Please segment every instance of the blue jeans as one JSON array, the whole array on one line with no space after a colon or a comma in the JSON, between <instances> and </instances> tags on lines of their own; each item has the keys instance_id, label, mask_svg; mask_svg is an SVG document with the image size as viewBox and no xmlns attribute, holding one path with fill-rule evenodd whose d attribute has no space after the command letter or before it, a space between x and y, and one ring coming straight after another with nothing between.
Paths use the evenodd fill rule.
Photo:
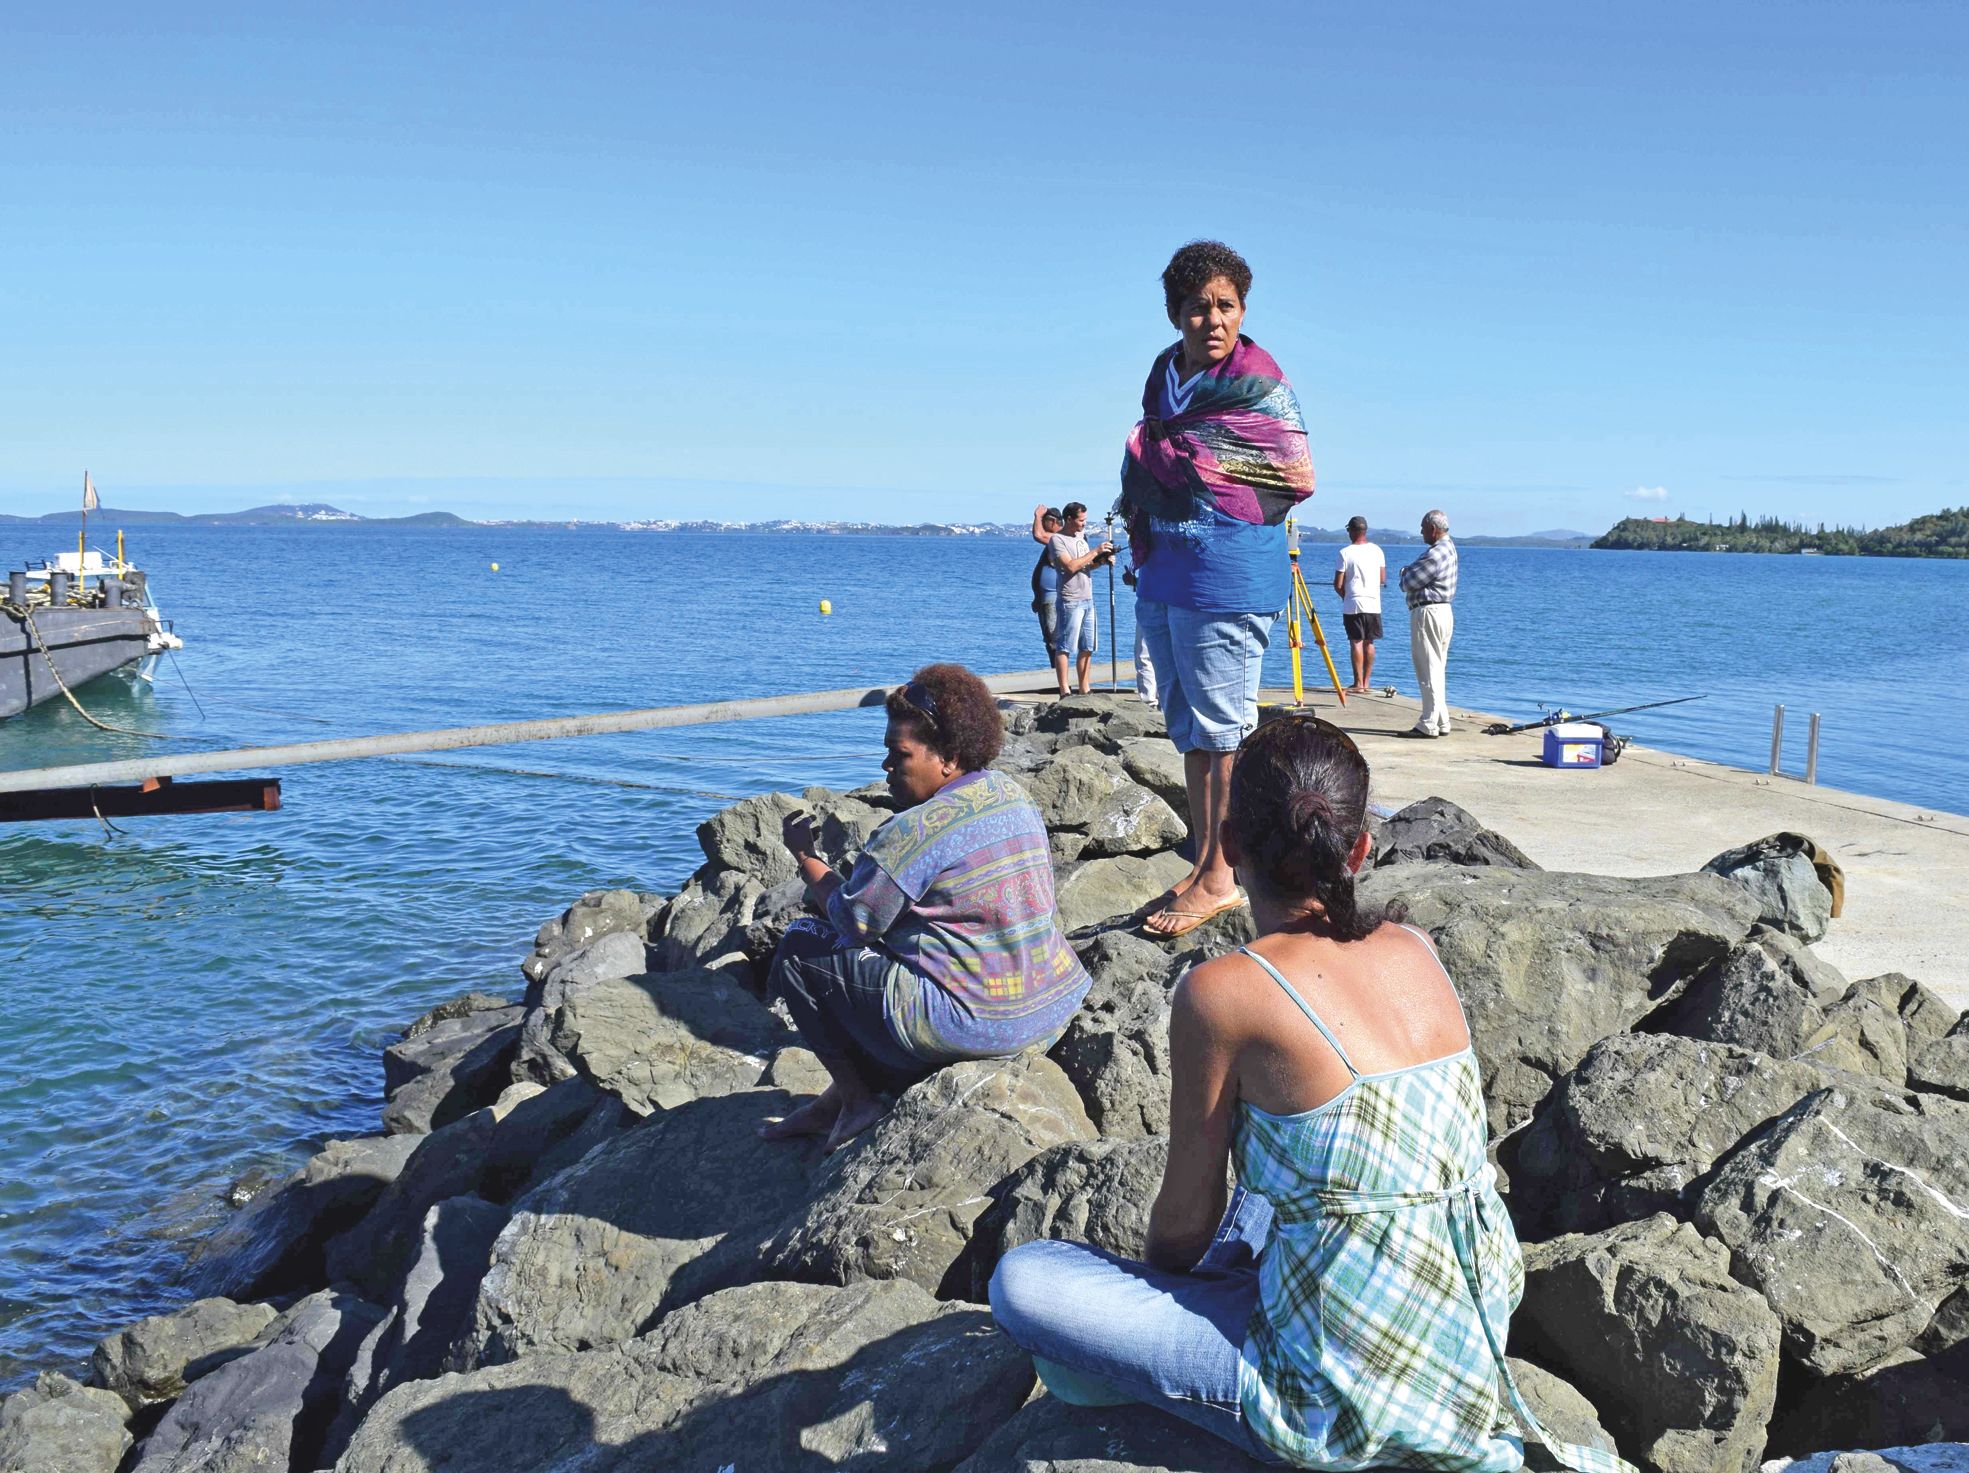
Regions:
<instances>
[{"instance_id":1,"label":"blue jeans","mask_svg":"<svg viewBox=\"0 0 1969 1473\"><path fill-rule=\"evenodd\" d=\"M1000 1328L1032 1356L1054 1394L1080 1404L1143 1403L1173 1413L1265 1463L1284 1462L1255 1438L1244 1421L1239 1395L1240 1349L1258 1297L1257 1259L1273 1217L1265 1198L1236 1190L1215 1239L1195 1268L1183 1273L1165 1271L1080 1243L1044 1239L1015 1248L1000 1261L989 1287L990 1306Z\"/></svg>"},{"instance_id":2,"label":"blue jeans","mask_svg":"<svg viewBox=\"0 0 1969 1473\"><path fill-rule=\"evenodd\" d=\"M1136 620L1156 672L1159 703L1177 751L1233 751L1257 724L1257 701L1263 660L1277 614L1212 614L1138 598Z\"/></svg>"},{"instance_id":3,"label":"blue jeans","mask_svg":"<svg viewBox=\"0 0 1969 1473\"><path fill-rule=\"evenodd\" d=\"M1097 646L1097 624L1093 600L1071 601L1058 602L1055 652L1071 657L1078 652L1094 653Z\"/></svg>"}]
</instances>

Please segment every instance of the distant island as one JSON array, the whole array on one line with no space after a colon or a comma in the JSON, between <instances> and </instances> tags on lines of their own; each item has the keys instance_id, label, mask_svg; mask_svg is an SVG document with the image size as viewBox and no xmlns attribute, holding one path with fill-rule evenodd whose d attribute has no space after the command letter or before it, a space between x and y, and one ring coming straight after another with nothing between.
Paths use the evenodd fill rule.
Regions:
<instances>
[{"instance_id":1,"label":"distant island","mask_svg":"<svg viewBox=\"0 0 1969 1473\"><path fill-rule=\"evenodd\" d=\"M324 504L284 504L263 506L237 512L184 514L168 511L100 508L89 515L100 525L126 526L149 525L256 526L283 524L340 524L361 523L384 526L465 527L475 524L450 512L430 512L396 518L367 518ZM0 514L0 525L79 526L83 516L78 509L30 517Z\"/></svg>"},{"instance_id":2,"label":"distant island","mask_svg":"<svg viewBox=\"0 0 1969 1473\"><path fill-rule=\"evenodd\" d=\"M1870 530L1819 525L1816 529L1770 517L1752 520L1747 513L1721 524L1677 518L1626 518L1590 544L1602 549L1958 558L1969 557L1969 507L1920 516L1904 524Z\"/></svg>"},{"instance_id":3,"label":"distant island","mask_svg":"<svg viewBox=\"0 0 1969 1473\"><path fill-rule=\"evenodd\" d=\"M872 522L783 519L740 521L655 519L606 521L520 519L470 520L448 512L429 512L403 517L366 517L323 503L267 505L236 512L200 513L102 508L90 514L98 527L172 524L192 526L270 526L274 525L462 528L609 529L656 533L782 534L840 536L873 535L889 536L1027 538L1030 522L881 524ZM1594 543L1590 533L1555 528L1518 536L1459 536L1456 541L1465 546L1584 548ZM0 525L74 528L81 523L80 511L60 511L33 517L0 514ZM1300 526L1302 539L1315 544L1347 542L1345 530ZM1398 545L1418 541L1413 531L1371 530L1374 539Z\"/></svg>"}]
</instances>

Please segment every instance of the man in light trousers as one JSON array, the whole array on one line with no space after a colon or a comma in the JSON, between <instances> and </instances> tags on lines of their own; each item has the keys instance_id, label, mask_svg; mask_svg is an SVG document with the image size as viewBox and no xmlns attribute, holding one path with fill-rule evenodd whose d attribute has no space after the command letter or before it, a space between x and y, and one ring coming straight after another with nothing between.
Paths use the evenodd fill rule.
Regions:
<instances>
[{"instance_id":1,"label":"man in light trousers","mask_svg":"<svg viewBox=\"0 0 1969 1473\"><path fill-rule=\"evenodd\" d=\"M1446 664L1454 626L1452 606L1457 589L1458 561L1456 548L1448 533L1448 517L1440 509L1431 509L1422 518L1421 535L1427 547L1423 554L1400 571L1399 577L1410 613L1412 655L1422 702L1422 712L1416 725L1402 734L1416 739L1448 736L1450 728L1446 695Z\"/></svg>"}]
</instances>

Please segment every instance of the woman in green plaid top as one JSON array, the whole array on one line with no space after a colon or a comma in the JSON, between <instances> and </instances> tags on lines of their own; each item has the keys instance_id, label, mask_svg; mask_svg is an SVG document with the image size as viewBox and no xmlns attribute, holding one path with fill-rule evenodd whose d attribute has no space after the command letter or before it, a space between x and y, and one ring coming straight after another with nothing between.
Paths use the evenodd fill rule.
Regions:
<instances>
[{"instance_id":1,"label":"woman in green plaid top","mask_svg":"<svg viewBox=\"0 0 1969 1473\"><path fill-rule=\"evenodd\" d=\"M1151 1403L1208 1429L1263 1462L1329 1470L1391 1467L1505 1473L1523 1465L1522 1427L1579 1473L1633 1473L1612 1453L1550 1442L1525 1406L1502 1358L1509 1316L1523 1289L1520 1251L1485 1158L1486 1124L1479 1074L1460 1003L1427 938L1392 914L1357 910L1353 877L1366 855L1367 765L1344 732L1313 717L1288 717L1263 725L1244 742L1233 770L1225 843L1262 935L1250 946L1192 969L1172 995L1170 1157L1150 1221L1147 1264L1067 1241L1032 1242L1005 1256L991 1284L992 1310L1056 1396L1082 1404ZM1241 1186L1231 1197L1224 1183L1232 1162Z\"/></svg>"}]
</instances>

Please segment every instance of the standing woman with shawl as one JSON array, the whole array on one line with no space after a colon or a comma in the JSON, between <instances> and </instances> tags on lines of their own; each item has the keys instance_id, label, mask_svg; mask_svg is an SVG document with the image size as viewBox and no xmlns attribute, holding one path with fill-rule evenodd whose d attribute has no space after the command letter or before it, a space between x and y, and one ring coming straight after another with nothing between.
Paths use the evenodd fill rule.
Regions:
<instances>
[{"instance_id":1,"label":"standing woman with shawl","mask_svg":"<svg viewBox=\"0 0 1969 1473\"><path fill-rule=\"evenodd\" d=\"M1192 870L1145 919L1147 930L1180 937L1220 912L1247 904L1221 848L1220 829L1228 812L1231 763L1241 740L1255 728L1261 667L1274 622L1288 601L1290 581L1284 522L1294 506L1313 493L1313 469L1297 397L1274 359L1240 332L1253 273L1241 256L1221 242L1196 241L1179 248L1162 274L1166 311L1182 338L1155 358L1144 389L1141 420L1129 437L1122 468L1122 500L1137 578L1137 624L1157 674L1160 704L1173 742L1183 757L1196 856Z\"/></svg>"}]
</instances>

